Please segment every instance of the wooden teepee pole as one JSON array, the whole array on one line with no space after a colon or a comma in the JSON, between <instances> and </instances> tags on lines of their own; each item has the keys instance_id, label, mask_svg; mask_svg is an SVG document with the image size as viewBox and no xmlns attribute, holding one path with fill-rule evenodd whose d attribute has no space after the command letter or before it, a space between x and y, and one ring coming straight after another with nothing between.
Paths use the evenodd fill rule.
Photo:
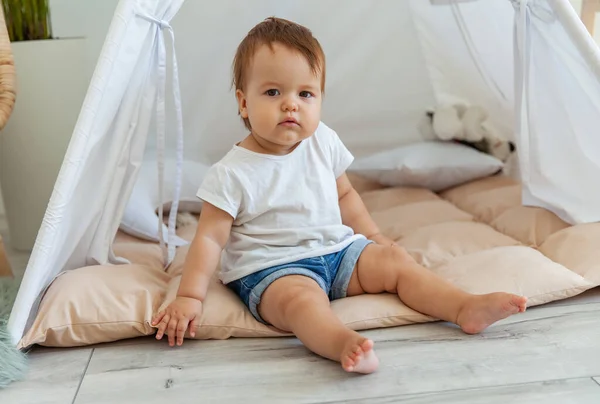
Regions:
<instances>
[{"instance_id":1,"label":"wooden teepee pole","mask_svg":"<svg viewBox=\"0 0 600 404\"><path fill-rule=\"evenodd\" d=\"M0 131L4 128L13 110L16 98L16 81L14 61L11 46L4 15L3 8L0 6Z\"/></svg>"},{"instance_id":2,"label":"wooden teepee pole","mask_svg":"<svg viewBox=\"0 0 600 404\"><path fill-rule=\"evenodd\" d=\"M600 0L583 0L581 8L581 17L582 21L592 36L594 35L596 14L600 11Z\"/></svg>"}]
</instances>

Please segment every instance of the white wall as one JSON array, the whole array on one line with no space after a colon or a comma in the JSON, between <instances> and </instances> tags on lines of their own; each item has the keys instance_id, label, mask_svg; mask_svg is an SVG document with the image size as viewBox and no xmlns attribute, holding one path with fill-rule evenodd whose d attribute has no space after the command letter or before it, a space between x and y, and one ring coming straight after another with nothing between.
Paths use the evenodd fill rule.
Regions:
<instances>
[{"instance_id":1,"label":"white wall","mask_svg":"<svg viewBox=\"0 0 600 404\"><path fill-rule=\"evenodd\" d=\"M571 3L574 8L578 14L579 16L581 11L582 5L582 1L584 0L570 0Z\"/></svg>"},{"instance_id":2,"label":"white wall","mask_svg":"<svg viewBox=\"0 0 600 404\"><path fill-rule=\"evenodd\" d=\"M53 32L53 36L58 37L85 37L87 45L86 63L88 76L90 76L93 71L116 6L119 0L50 0L50 8ZM5 211L1 193L0 194L0 215L3 215Z\"/></svg>"},{"instance_id":3,"label":"white wall","mask_svg":"<svg viewBox=\"0 0 600 404\"><path fill-rule=\"evenodd\" d=\"M83 74L90 78L94 68L115 8L119 0L50 0L50 7L53 32L53 36L62 38L83 37L87 38L84 58L86 61L85 65L88 70ZM5 206L0 192L0 216L5 215Z\"/></svg>"},{"instance_id":4,"label":"white wall","mask_svg":"<svg viewBox=\"0 0 600 404\"><path fill-rule=\"evenodd\" d=\"M114 10L119 1L117 0L50 0L50 8L53 32L53 36L58 37L85 37L87 41L88 54L86 55L88 60L88 67L91 73L94 68L113 15Z\"/></svg>"}]
</instances>

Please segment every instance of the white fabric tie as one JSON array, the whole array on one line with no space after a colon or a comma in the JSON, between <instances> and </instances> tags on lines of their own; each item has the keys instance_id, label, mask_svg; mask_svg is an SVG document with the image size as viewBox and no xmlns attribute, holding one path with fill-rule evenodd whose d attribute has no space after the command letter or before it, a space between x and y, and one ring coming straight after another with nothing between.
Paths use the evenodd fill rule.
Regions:
<instances>
[{"instance_id":1,"label":"white fabric tie","mask_svg":"<svg viewBox=\"0 0 600 404\"><path fill-rule=\"evenodd\" d=\"M553 11L553 10L549 8L547 3L543 1L543 3L538 0L509 0L512 4L515 9L522 12L525 7L528 7L531 12L533 16L547 23L552 23L556 21L556 16Z\"/></svg>"},{"instance_id":2,"label":"white fabric tie","mask_svg":"<svg viewBox=\"0 0 600 404\"><path fill-rule=\"evenodd\" d=\"M136 13L139 17L156 24L158 69L157 108L157 153L159 208L158 217L158 230L160 245L163 252L165 269L174 260L176 246L173 241L175 236L176 220L180 196L183 160L183 127L182 110L177 62L175 47L175 38L173 29L167 21L157 19L144 13ZM177 122L176 129L177 139L176 174L174 192L168 222L168 237L166 249L162 230L163 222L164 182L165 148L166 126L166 72L167 59L163 31L168 30L170 34L172 46L172 75L173 95Z\"/></svg>"}]
</instances>

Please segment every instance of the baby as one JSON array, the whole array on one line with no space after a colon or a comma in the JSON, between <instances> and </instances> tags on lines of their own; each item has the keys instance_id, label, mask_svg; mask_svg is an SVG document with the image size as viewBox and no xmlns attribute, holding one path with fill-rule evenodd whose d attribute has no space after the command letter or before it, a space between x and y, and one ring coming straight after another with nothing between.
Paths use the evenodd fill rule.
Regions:
<instances>
[{"instance_id":1,"label":"baby","mask_svg":"<svg viewBox=\"0 0 600 404\"><path fill-rule=\"evenodd\" d=\"M363 294L394 293L408 306L427 315L457 324L466 333L479 333L494 322L525 310L527 298L505 293L474 295L460 290L415 262L403 248L381 234L344 172L354 159L335 132L320 121L325 81L325 56L319 43L307 28L284 19L268 18L252 29L238 47L233 64L238 111L250 133L210 169L197 194L204 202L196 233L189 249L176 299L153 319L160 340L167 331L170 345L181 345L188 326L193 337L200 318L210 279L220 262L222 282L237 294L257 320L293 334L309 349L320 356L336 361L348 372L371 373L379 366L373 342L346 327L331 310L330 301Z\"/></svg>"}]
</instances>

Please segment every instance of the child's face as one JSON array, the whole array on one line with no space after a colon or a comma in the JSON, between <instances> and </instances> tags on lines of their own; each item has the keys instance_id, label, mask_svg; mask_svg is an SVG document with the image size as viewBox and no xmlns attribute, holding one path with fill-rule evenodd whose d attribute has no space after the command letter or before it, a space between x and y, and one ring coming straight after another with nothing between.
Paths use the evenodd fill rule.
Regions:
<instances>
[{"instance_id":1,"label":"child's face","mask_svg":"<svg viewBox=\"0 0 600 404\"><path fill-rule=\"evenodd\" d=\"M307 61L301 54L279 44L273 44L274 52L265 45L258 49L246 74L246 87L245 92L238 90L236 94L239 103L240 113L243 118L249 118L253 134L275 149L284 152L290 149L300 141L309 137L315 132L320 120L322 99L321 94L321 80L320 76L313 74Z\"/></svg>"}]
</instances>

